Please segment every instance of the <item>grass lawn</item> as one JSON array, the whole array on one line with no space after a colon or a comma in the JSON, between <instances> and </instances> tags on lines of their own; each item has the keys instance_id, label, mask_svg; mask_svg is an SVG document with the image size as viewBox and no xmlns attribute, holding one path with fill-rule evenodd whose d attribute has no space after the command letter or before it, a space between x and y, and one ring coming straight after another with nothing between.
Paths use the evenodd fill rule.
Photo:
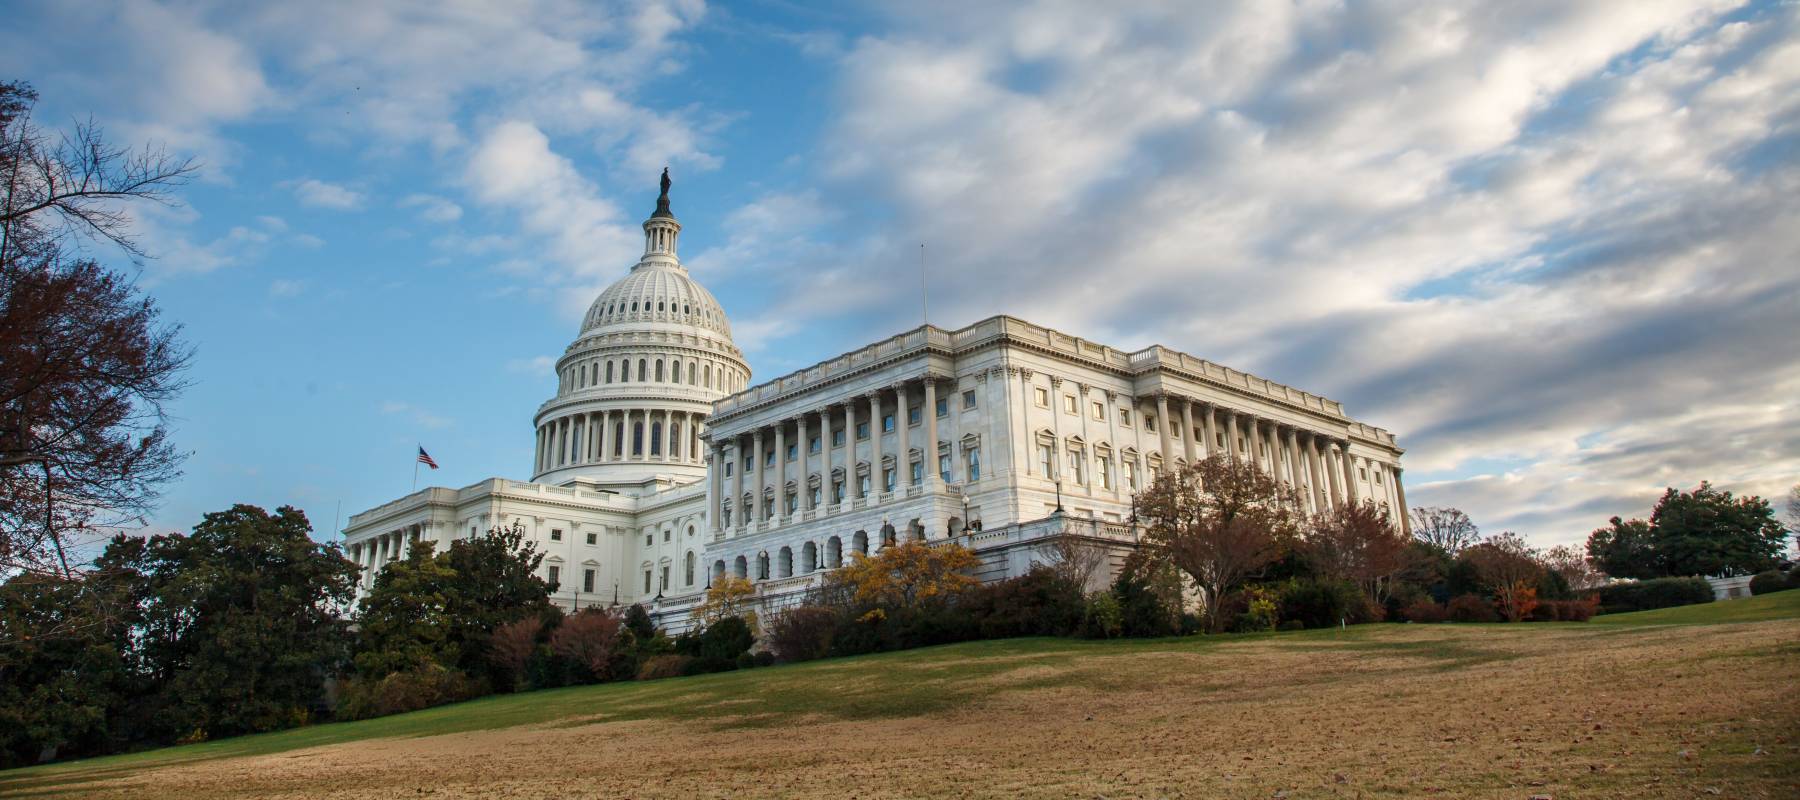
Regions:
<instances>
[{"instance_id":1,"label":"grass lawn","mask_svg":"<svg viewBox=\"0 0 1800 800\"><path fill-rule=\"evenodd\" d=\"M1667 796L1800 797L1800 590L1742 600L1597 618L1589 623L1502 625L1369 625L1347 630L1118 642L1030 639L984 642L692 678L574 688L489 698L414 713L0 773L0 795L70 797L312 797L887 796L1179 796L1394 797Z\"/></svg>"}]
</instances>

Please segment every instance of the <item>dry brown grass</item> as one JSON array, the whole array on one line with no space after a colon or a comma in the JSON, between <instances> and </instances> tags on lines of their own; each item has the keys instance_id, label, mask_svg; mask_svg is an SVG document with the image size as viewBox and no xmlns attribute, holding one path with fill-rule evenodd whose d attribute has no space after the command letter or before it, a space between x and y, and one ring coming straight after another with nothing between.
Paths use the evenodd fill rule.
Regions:
<instances>
[{"instance_id":1,"label":"dry brown grass","mask_svg":"<svg viewBox=\"0 0 1800 800\"><path fill-rule=\"evenodd\" d=\"M1735 625L1602 629L1590 626L1372 626L1351 632L1125 646L1049 642L1036 651L964 656L958 649L939 650L940 658L876 658L766 671L763 678L803 697L783 696L783 710L759 714L754 702L718 708L715 716L684 714L608 721L572 707L577 720L489 731L379 740L146 769L78 786L80 795L99 798L322 798L881 797L1395 797L1496 798L1675 797L1800 798L1800 620L1775 620ZM806 713L804 695L846 680L892 686L897 695L953 691L968 699L906 715ZM684 689L669 696L714 702Z\"/></svg>"}]
</instances>

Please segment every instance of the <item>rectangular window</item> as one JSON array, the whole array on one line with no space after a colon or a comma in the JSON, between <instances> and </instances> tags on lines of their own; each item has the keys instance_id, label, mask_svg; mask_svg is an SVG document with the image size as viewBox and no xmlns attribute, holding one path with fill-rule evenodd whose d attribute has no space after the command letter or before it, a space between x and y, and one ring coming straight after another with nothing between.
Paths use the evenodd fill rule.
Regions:
<instances>
[{"instance_id":1,"label":"rectangular window","mask_svg":"<svg viewBox=\"0 0 1800 800\"><path fill-rule=\"evenodd\" d=\"M1132 413L1130 409L1121 408L1118 412L1118 418L1121 425L1128 427L1132 426Z\"/></svg>"},{"instance_id":2,"label":"rectangular window","mask_svg":"<svg viewBox=\"0 0 1800 800\"><path fill-rule=\"evenodd\" d=\"M1181 437L1182 433L1180 421L1171 419L1169 423L1171 435L1177 438Z\"/></svg>"},{"instance_id":3,"label":"rectangular window","mask_svg":"<svg viewBox=\"0 0 1800 800\"><path fill-rule=\"evenodd\" d=\"M1034 390L1036 404L1041 407L1048 407L1048 393L1046 389L1041 387L1035 387Z\"/></svg>"},{"instance_id":4,"label":"rectangular window","mask_svg":"<svg viewBox=\"0 0 1800 800\"><path fill-rule=\"evenodd\" d=\"M919 485L922 481L922 475L923 463L915 461L911 463L909 481L911 485Z\"/></svg>"},{"instance_id":5,"label":"rectangular window","mask_svg":"<svg viewBox=\"0 0 1800 800\"><path fill-rule=\"evenodd\" d=\"M647 594L651 591L652 571L650 570L645 570L643 574L643 593Z\"/></svg>"},{"instance_id":6,"label":"rectangular window","mask_svg":"<svg viewBox=\"0 0 1800 800\"><path fill-rule=\"evenodd\" d=\"M1051 478L1055 477L1054 453L1052 446L1048 445L1040 445L1040 463L1043 473L1046 478Z\"/></svg>"},{"instance_id":7,"label":"rectangular window","mask_svg":"<svg viewBox=\"0 0 1800 800\"><path fill-rule=\"evenodd\" d=\"M844 444L845 436L845 432L841 429L833 430L832 439L832 445L835 447L840 447Z\"/></svg>"},{"instance_id":8,"label":"rectangular window","mask_svg":"<svg viewBox=\"0 0 1800 800\"><path fill-rule=\"evenodd\" d=\"M816 508L820 501L820 489L817 487L809 487L809 504Z\"/></svg>"},{"instance_id":9,"label":"rectangular window","mask_svg":"<svg viewBox=\"0 0 1800 800\"><path fill-rule=\"evenodd\" d=\"M659 590L667 589L669 585L670 567L665 565L660 568L660 579Z\"/></svg>"},{"instance_id":10,"label":"rectangular window","mask_svg":"<svg viewBox=\"0 0 1800 800\"><path fill-rule=\"evenodd\" d=\"M840 504L844 501L845 489L844 482L840 481L834 481L832 485L832 502L835 504Z\"/></svg>"},{"instance_id":11,"label":"rectangular window","mask_svg":"<svg viewBox=\"0 0 1800 800\"><path fill-rule=\"evenodd\" d=\"M724 477L731 477L733 474L733 469L734 465L731 461L724 464Z\"/></svg>"},{"instance_id":12,"label":"rectangular window","mask_svg":"<svg viewBox=\"0 0 1800 800\"><path fill-rule=\"evenodd\" d=\"M773 466L775 462L775 451L772 449L765 451L765 466Z\"/></svg>"},{"instance_id":13,"label":"rectangular window","mask_svg":"<svg viewBox=\"0 0 1800 800\"><path fill-rule=\"evenodd\" d=\"M797 494L787 494L785 497L785 502L784 504L786 512L791 515L797 510Z\"/></svg>"},{"instance_id":14,"label":"rectangular window","mask_svg":"<svg viewBox=\"0 0 1800 800\"><path fill-rule=\"evenodd\" d=\"M597 532L588 532L586 535L586 543L589 545L593 545L597 544Z\"/></svg>"},{"instance_id":15,"label":"rectangular window","mask_svg":"<svg viewBox=\"0 0 1800 800\"><path fill-rule=\"evenodd\" d=\"M671 541L672 531L666 530L663 533L663 540L666 544Z\"/></svg>"},{"instance_id":16,"label":"rectangular window","mask_svg":"<svg viewBox=\"0 0 1800 800\"><path fill-rule=\"evenodd\" d=\"M1085 482L1083 473L1084 461L1082 452L1073 450L1068 453L1070 478L1074 484L1082 484Z\"/></svg>"},{"instance_id":17,"label":"rectangular window","mask_svg":"<svg viewBox=\"0 0 1800 800\"><path fill-rule=\"evenodd\" d=\"M1078 410L1076 398L1072 395L1064 395L1064 407L1065 413L1072 414L1077 414Z\"/></svg>"},{"instance_id":18,"label":"rectangular window","mask_svg":"<svg viewBox=\"0 0 1800 800\"><path fill-rule=\"evenodd\" d=\"M1138 488L1137 476L1135 466L1131 460L1122 461L1122 467L1127 484L1133 491Z\"/></svg>"},{"instance_id":19,"label":"rectangular window","mask_svg":"<svg viewBox=\"0 0 1800 800\"><path fill-rule=\"evenodd\" d=\"M976 392L973 390L965 390L962 394L962 405L963 409L972 409L976 407Z\"/></svg>"},{"instance_id":20,"label":"rectangular window","mask_svg":"<svg viewBox=\"0 0 1800 800\"><path fill-rule=\"evenodd\" d=\"M1091 404L1092 418L1096 420L1105 420L1105 404L1101 402L1095 402Z\"/></svg>"},{"instance_id":21,"label":"rectangular window","mask_svg":"<svg viewBox=\"0 0 1800 800\"><path fill-rule=\"evenodd\" d=\"M596 571L590 568L584 570L583 579L583 591L590 593L594 592L594 588L596 576Z\"/></svg>"},{"instance_id":22,"label":"rectangular window","mask_svg":"<svg viewBox=\"0 0 1800 800\"><path fill-rule=\"evenodd\" d=\"M859 422L856 427L856 436L858 440L867 440L869 436L869 424L866 422Z\"/></svg>"},{"instance_id":23,"label":"rectangular window","mask_svg":"<svg viewBox=\"0 0 1800 800\"><path fill-rule=\"evenodd\" d=\"M978 448L972 448L965 451L965 456L967 464L967 480L972 482L981 479L980 460L980 452Z\"/></svg>"},{"instance_id":24,"label":"rectangular window","mask_svg":"<svg viewBox=\"0 0 1800 800\"><path fill-rule=\"evenodd\" d=\"M1366 468L1359 467L1358 470L1360 480L1367 481L1368 479L1368 474Z\"/></svg>"},{"instance_id":25,"label":"rectangular window","mask_svg":"<svg viewBox=\"0 0 1800 800\"><path fill-rule=\"evenodd\" d=\"M553 565L548 568L548 582L554 587L559 584L560 576L560 568Z\"/></svg>"},{"instance_id":26,"label":"rectangular window","mask_svg":"<svg viewBox=\"0 0 1800 800\"><path fill-rule=\"evenodd\" d=\"M552 529L550 532L550 541L562 541L562 531L559 529Z\"/></svg>"},{"instance_id":27,"label":"rectangular window","mask_svg":"<svg viewBox=\"0 0 1800 800\"><path fill-rule=\"evenodd\" d=\"M821 449L821 440L819 436L814 436L809 439L808 448L809 453L819 453Z\"/></svg>"},{"instance_id":28,"label":"rectangular window","mask_svg":"<svg viewBox=\"0 0 1800 800\"><path fill-rule=\"evenodd\" d=\"M785 457L787 461L792 461L796 459L798 454L798 445L792 443L787 445Z\"/></svg>"},{"instance_id":29,"label":"rectangular window","mask_svg":"<svg viewBox=\"0 0 1800 800\"><path fill-rule=\"evenodd\" d=\"M908 425L915 425L919 424L922 418L922 409L918 407L908 408Z\"/></svg>"},{"instance_id":30,"label":"rectangular window","mask_svg":"<svg viewBox=\"0 0 1800 800\"><path fill-rule=\"evenodd\" d=\"M646 546L653 546L654 543L653 534L646 534Z\"/></svg>"},{"instance_id":31,"label":"rectangular window","mask_svg":"<svg viewBox=\"0 0 1800 800\"><path fill-rule=\"evenodd\" d=\"M1374 482L1377 486L1382 484L1382 474L1378 469L1374 474Z\"/></svg>"},{"instance_id":32,"label":"rectangular window","mask_svg":"<svg viewBox=\"0 0 1800 800\"><path fill-rule=\"evenodd\" d=\"M859 497L867 497L870 490L870 481L869 476L863 475L858 478Z\"/></svg>"},{"instance_id":33,"label":"rectangular window","mask_svg":"<svg viewBox=\"0 0 1800 800\"><path fill-rule=\"evenodd\" d=\"M949 402L947 397L935 399L935 412L936 416L941 417L947 416L949 407Z\"/></svg>"},{"instance_id":34,"label":"rectangular window","mask_svg":"<svg viewBox=\"0 0 1800 800\"><path fill-rule=\"evenodd\" d=\"M892 493L896 487L896 471L893 469L883 469L883 491Z\"/></svg>"},{"instance_id":35,"label":"rectangular window","mask_svg":"<svg viewBox=\"0 0 1800 800\"><path fill-rule=\"evenodd\" d=\"M939 466L940 480L947 483L951 481L951 468L952 460L950 455L946 453L939 456Z\"/></svg>"},{"instance_id":36,"label":"rectangular window","mask_svg":"<svg viewBox=\"0 0 1800 800\"><path fill-rule=\"evenodd\" d=\"M1096 456L1095 467L1095 473L1102 488L1109 490L1113 488L1106 458L1103 456Z\"/></svg>"},{"instance_id":37,"label":"rectangular window","mask_svg":"<svg viewBox=\"0 0 1800 800\"><path fill-rule=\"evenodd\" d=\"M891 414L883 414L881 422L883 432L892 432L895 428L895 417Z\"/></svg>"},{"instance_id":38,"label":"rectangular window","mask_svg":"<svg viewBox=\"0 0 1800 800\"><path fill-rule=\"evenodd\" d=\"M747 475L753 468L753 455L746 454L743 458L742 463L742 468Z\"/></svg>"}]
</instances>

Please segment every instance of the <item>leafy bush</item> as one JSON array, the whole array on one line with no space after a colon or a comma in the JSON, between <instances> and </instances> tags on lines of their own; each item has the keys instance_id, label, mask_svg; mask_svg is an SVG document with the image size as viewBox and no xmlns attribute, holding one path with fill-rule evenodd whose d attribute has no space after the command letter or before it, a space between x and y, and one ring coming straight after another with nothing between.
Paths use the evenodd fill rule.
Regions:
<instances>
[{"instance_id":1,"label":"leafy bush","mask_svg":"<svg viewBox=\"0 0 1800 800\"><path fill-rule=\"evenodd\" d=\"M747 621L740 617L733 616L721 619L708 626L699 636L698 654L701 660L706 662L735 664L739 655L745 654L754 645L755 637Z\"/></svg>"},{"instance_id":2,"label":"leafy bush","mask_svg":"<svg viewBox=\"0 0 1800 800\"><path fill-rule=\"evenodd\" d=\"M1472 594L1463 594L1452 598L1447 607L1447 613L1450 620L1465 623L1483 623L1499 621L1500 617L1490 601L1478 595Z\"/></svg>"},{"instance_id":3,"label":"leafy bush","mask_svg":"<svg viewBox=\"0 0 1800 800\"><path fill-rule=\"evenodd\" d=\"M673 654L665 654L650 657L643 661L636 676L637 680L650 680L680 676L688 673L687 669L689 664L695 660L689 656Z\"/></svg>"},{"instance_id":4,"label":"leafy bush","mask_svg":"<svg viewBox=\"0 0 1800 800\"><path fill-rule=\"evenodd\" d=\"M1758 574L1751 579L1749 586L1752 595L1759 595L1796 588L1800 588L1800 570L1790 572L1770 571Z\"/></svg>"},{"instance_id":5,"label":"leafy bush","mask_svg":"<svg viewBox=\"0 0 1800 800\"><path fill-rule=\"evenodd\" d=\"M751 653L754 666L759 667L766 667L773 666L776 662L776 656L770 651L765 650Z\"/></svg>"},{"instance_id":6,"label":"leafy bush","mask_svg":"<svg viewBox=\"0 0 1800 800\"><path fill-rule=\"evenodd\" d=\"M1246 589L1239 594L1241 609L1233 618L1232 632L1258 632L1274 630L1279 620L1279 598L1273 591L1261 586L1253 586Z\"/></svg>"},{"instance_id":7,"label":"leafy bush","mask_svg":"<svg viewBox=\"0 0 1800 800\"><path fill-rule=\"evenodd\" d=\"M414 670L395 672L376 680L352 680L345 687L340 701L339 716L346 719L364 719L411 711L472 698L486 693L484 689L460 671L432 664Z\"/></svg>"},{"instance_id":8,"label":"leafy bush","mask_svg":"<svg viewBox=\"0 0 1800 800\"><path fill-rule=\"evenodd\" d=\"M1123 633L1123 613L1119 600L1112 591L1095 592L1088 596L1083 626L1083 635L1089 638L1116 638Z\"/></svg>"},{"instance_id":9,"label":"leafy bush","mask_svg":"<svg viewBox=\"0 0 1800 800\"><path fill-rule=\"evenodd\" d=\"M1281 631L1296 631L1305 629L1305 624L1299 620L1283 620L1276 628Z\"/></svg>"},{"instance_id":10,"label":"leafy bush","mask_svg":"<svg viewBox=\"0 0 1800 800\"><path fill-rule=\"evenodd\" d=\"M565 669L572 683L587 683L629 679L635 676L637 667L633 646L634 637L621 616L598 608L589 608L567 618L552 632L548 643L550 651L567 665Z\"/></svg>"},{"instance_id":11,"label":"leafy bush","mask_svg":"<svg viewBox=\"0 0 1800 800\"><path fill-rule=\"evenodd\" d=\"M1592 598L1572 600L1552 600L1539 602L1528 617L1531 621L1569 621L1580 622L1589 620L1593 615L1597 607L1597 602Z\"/></svg>"},{"instance_id":12,"label":"leafy bush","mask_svg":"<svg viewBox=\"0 0 1800 800\"><path fill-rule=\"evenodd\" d=\"M1185 628L1177 604L1171 603L1149 583L1139 578L1133 569L1120 573L1112 587L1112 594L1117 600L1120 611L1120 633L1127 637L1159 637L1191 633L1198 630L1199 620L1195 617L1192 627Z\"/></svg>"},{"instance_id":13,"label":"leafy bush","mask_svg":"<svg viewBox=\"0 0 1800 800\"><path fill-rule=\"evenodd\" d=\"M1688 577L1684 578L1662 578L1613 584L1599 588L1596 595L1601 613L1620 613L1711 602L1715 598L1711 586L1702 578Z\"/></svg>"},{"instance_id":14,"label":"leafy bush","mask_svg":"<svg viewBox=\"0 0 1800 800\"><path fill-rule=\"evenodd\" d=\"M1289 580L1278 589L1279 616L1282 621L1297 621L1307 628L1337 627L1342 620L1369 615L1361 592L1347 582L1315 580Z\"/></svg>"},{"instance_id":15,"label":"leafy bush","mask_svg":"<svg viewBox=\"0 0 1800 800\"><path fill-rule=\"evenodd\" d=\"M783 661L796 662L822 658L829 654L833 635L840 622L840 616L832 609L816 606L800 606L780 613L769 620L767 626L768 643L776 657Z\"/></svg>"},{"instance_id":16,"label":"leafy bush","mask_svg":"<svg viewBox=\"0 0 1800 800\"><path fill-rule=\"evenodd\" d=\"M1022 575L982 586L970 592L959 606L972 616L980 638L989 639L1025 636L1060 636L1071 635L1081 630L1086 609L1081 586L1041 564Z\"/></svg>"},{"instance_id":17,"label":"leafy bush","mask_svg":"<svg viewBox=\"0 0 1800 800\"><path fill-rule=\"evenodd\" d=\"M1446 607L1426 597L1415 601L1404 608L1401 616L1407 621L1419 623L1443 623L1450 617Z\"/></svg>"}]
</instances>

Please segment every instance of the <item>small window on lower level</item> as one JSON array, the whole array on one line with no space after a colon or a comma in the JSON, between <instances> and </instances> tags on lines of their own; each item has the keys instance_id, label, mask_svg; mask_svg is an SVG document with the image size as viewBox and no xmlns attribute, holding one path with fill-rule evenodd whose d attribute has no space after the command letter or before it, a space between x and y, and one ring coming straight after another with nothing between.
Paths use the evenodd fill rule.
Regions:
<instances>
[{"instance_id":1,"label":"small window on lower level","mask_svg":"<svg viewBox=\"0 0 1800 800\"><path fill-rule=\"evenodd\" d=\"M559 529L552 529L550 532L550 541L562 541L563 532Z\"/></svg>"}]
</instances>

